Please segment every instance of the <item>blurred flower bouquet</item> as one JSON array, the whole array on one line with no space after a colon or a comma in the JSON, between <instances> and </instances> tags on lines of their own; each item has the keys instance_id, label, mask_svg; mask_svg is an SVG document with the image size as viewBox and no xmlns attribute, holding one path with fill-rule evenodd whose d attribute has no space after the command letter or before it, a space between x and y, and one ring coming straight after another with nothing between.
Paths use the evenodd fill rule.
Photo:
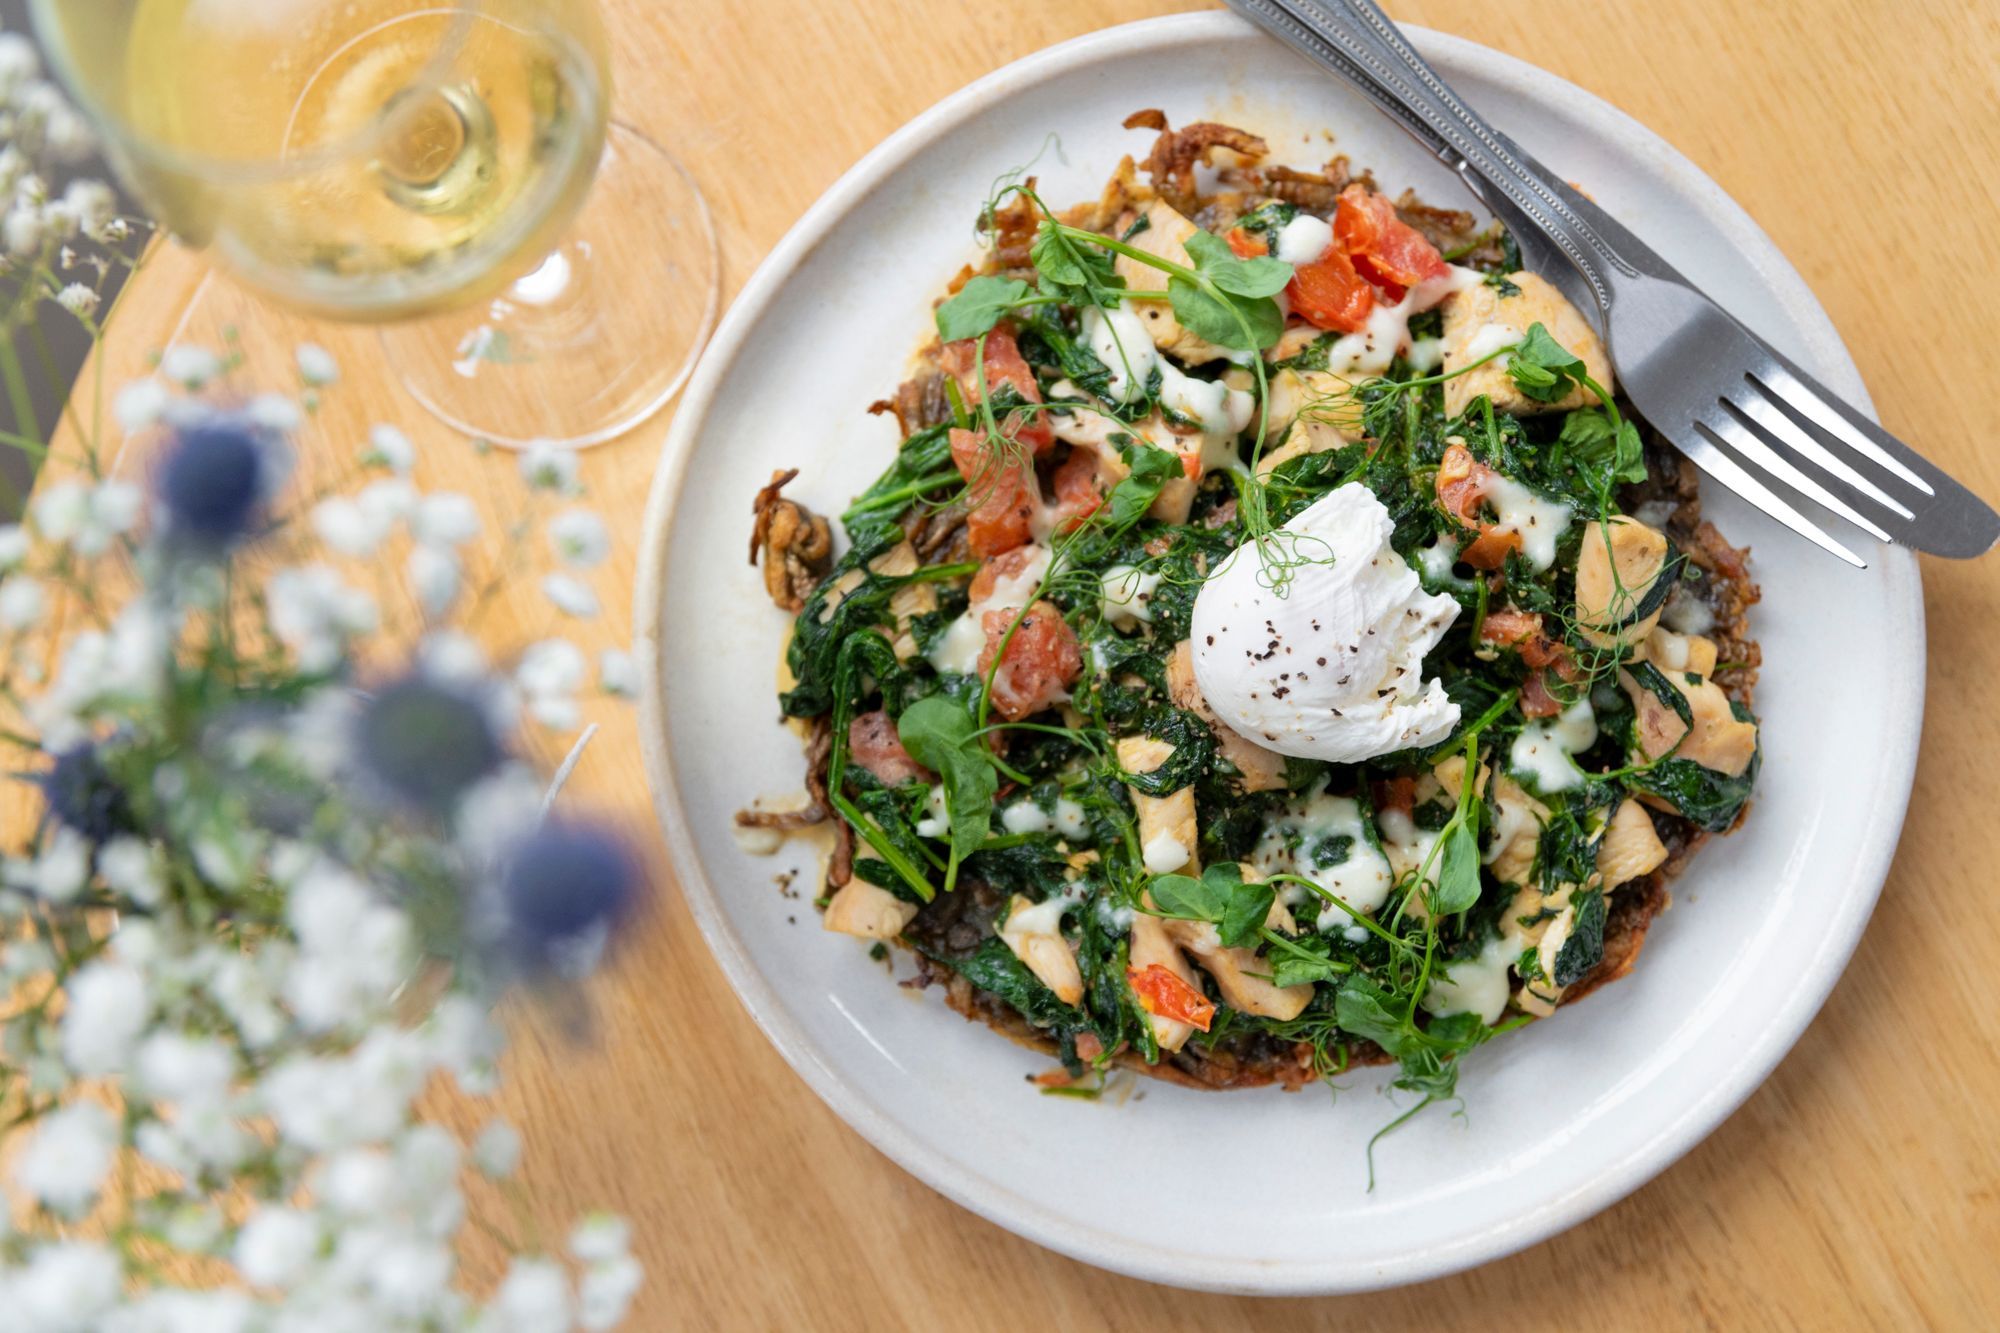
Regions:
<instances>
[{"instance_id":1,"label":"blurred flower bouquet","mask_svg":"<svg viewBox=\"0 0 2000 1333\"><path fill-rule=\"evenodd\" d=\"M340 492L301 498L289 484L289 443L339 376L331 356L302 346L295 396L247 393L230 355L175 347L152 378L122 389L109 416L154 460L144 484L110 478L86 409L77 457L50 460L24 524L0 527L0 729L15 775L0 883L0 1325L11 1330L218 1333L470 1328L502 1333L613 1326L641 1281L621 1221L599 1216L547 1249L501 1219L473 1218L514 1253L497 1287L474 1295L459 1282L455 1242L468 1221L467 1170L509 1188L521 1141L497 1120L467 1146L416 1113L417 1096L438 1076L477 1096L492 1091L500 1039L489 1009L510 984L570 997L637 904L639 871L625 844L603 826L549 811L555 791L512 751L520 722L574 731L589 668L580 649L561 638L535 644L503 672L453 623L480 600L466 573L482 521L465 496L416 490L411 442L391 426L376 427ZM95 181L53 192L40 172L73 156L80 127L16 37L0 34L6 276L18 285L9 343L39 301L56 301L95 332L101 291L146 233ZM569 616L597 609L582 572L606 558L605 525L582 507L570 456L529 453L522 461L538 523L562 567L542 589ZM599 662L601 688L628 691L631 661L613 652Z\"/></svg>"}]
</instances>

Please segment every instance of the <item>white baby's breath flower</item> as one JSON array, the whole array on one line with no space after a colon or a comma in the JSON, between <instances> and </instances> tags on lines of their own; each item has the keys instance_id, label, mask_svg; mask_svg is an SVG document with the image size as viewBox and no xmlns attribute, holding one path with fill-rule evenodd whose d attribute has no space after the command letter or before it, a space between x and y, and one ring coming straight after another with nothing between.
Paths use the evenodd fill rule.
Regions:
<instances>
[{"instance_id":1,"label":"white baby's breath flower","mask_svg":"<svg viewBox=\"0 0 2000 1333\"><path fill-rule=\"evenodd\" d=\"M578 462L574 451L557 447L545 441L532 442L521 452L520 467L523 478L531 489L562 494L575 493Z\"/></svg>"},{"instance_id":2,"label":"white baby's breath flower","mask_svg":"<svg viewBox=\"0 0 2000 1333\"><path fill-rule=\"evenodd\" d=\"M275 1001L275 992L255 962L239 953L229 952L211 946L202 955L206 980L205 988L235 1028L239 1039L251 1050L263 1050L277 1042L285 1032L285 1020Z\"/></svg>"},{"instance_id":3,"label":"white baby's breath flower","mask_svg":"<svg viewBox=\"0 0 2000 1333\"><path fill-rule=\"evenodd\" d=\"M67 903L79 894L88 880L90 865L90 843L79 834L65 826L54 831L35 857L26 861L9 859L6 864L7 881L10 885L51 903Z\"/></svg>"},{"instance_id":4,"label":"white baby's breath flower","mask_svg":"<svg viewBox=\"0 0 2000 1333\"><path fill-rule=\"evenodd\" d=\"M62 1020L63 1055L71 1067L83 1075L100 1075L121 1072L131 1057L135 1045L151 1016L152 1003L144 974L124 962L99 959L86 965L70 978L67 990L68 1005Z\"/></svg>"},{"instance_id":5,"label":"white baby's breath flower","mask_svg":"<svg viewBox=\"0 0 2000 1333\"><path fill-rule=\"evenodd\" d=\"M407 560L407 572L413 593L428 616L436 618L443 615L457 598L462 580L460 563L457 554L448 548L419 544L410 550Z\"/></svg>"},{"instance_id":6,"label":"white baby's breath flower","mask_svg":"<svg viewBox=\"0 0 2000 1333\"><path fill-rule=\"evenodd\" d=\"M137 485L117 480L105 480L90 493L90 516L93 524L107 534L123 534L135 527L144 507L144 494ZM76 546L85 554L96 553L79 540ZM109 545L108 537L95 550L101 550Z\"/></svg>"},{"instance_id":7,"label":"white baby's breath flower","mask_svg":"<svg viewBox=\"0 0 2000 1333\"><path fill-rule=\"evenodd\" d=\"M89 493L82 483L65 479L37 489L31 511L35 527L46 540L60 544L69 543L88 521L90 509Z\"/></svg>"},{"instance_id":8,"label":"white baby's breath flower","mask_svg":"<svg viewBox=\"0 0 2000 1333\"><path fill-rule=\"evenodd\" d=\"M144 506L143 492L129 483L109 479L90 488L77 481L62 481L38 491L31 513L37 530L50 542L68 545L80 555L95 556L109 549L115 538L135 526Z\"/></svg>"},{"instance_id":9,"label":"white baby's breath flower","mask_svg":"<svg viewBox=\"0 0 2000 1333\"><path fill-rule=\"evenodd\" d=\"M541 724L555 730L574 730L581 722L581 711L574 696L584 683L587 667L582 651L566 639L548 639L529 646L516 668L515 678L525 697L525 710Z\"/></svg>"},{"instance_id":10,"label":"white baby's breath flower","mask_svg":"<svg viewBox=\"0 0 2000 1333\"><path fill-rule=\"evenodd\" d=\"M139 1086L155 1100L183 1103L217 1104L221 1101L235 1075L235 1062L228 1047L218 1039L165 1030L152 1032L139 1046L135 1066Z\"/></svg>"},{"instance_id":11,"label":"white baby's breath flower","mask_svg":"<svg viewBox=\"0 0 2000 1333\"><path fill-rule=\"evenodd\" d=\"M114 1120L103 1107L91 1102L76 1102L44 1116L13 1164L13 1178L17 1187L58 1214L76 1217L88 1208L112 1163L117 1141Z\"/></svg>"},{"instance_id":12,"label":"white baby's breath flower","mask_svg":"<svg viewBox=\"0 0 2000 1333\"><path fill-rule=\"evenodd\" d=\"M322 1242L322 1228L313 1216L296 1208L267 1205L254 1212L241 1228L232 1251L235 1264L246 1280L254 1286L286 1288L306 1278Z\"/></svg>"},{"instance_id":13,"label":"white baby's breath flower","mask_svg":"<svg viewBox=\"0 0 2000 1333\"><path fill-rule=\"evenodd\" d=\"M516 1257L496 1292L489 1309L496 1333L565 1333L572 1328L573 1310L567 1277L559 1265L550 1260L530 1257Z\"/></svg>"},{"instance_id":14,"label":"white baby's breath flower","mask_svg":"<svg viewBox=\"0 0 2000 1333\"><path fill-rule=\"evenodd\" d=\"M142 1293L130 1304L107 1315L99 1333L249 1333L256 1311L252 1297L241 1291L160 1287Z\"/></svg>"},{"instance_id":15,"label":"white baby's breath flower","mask_svg":"<svg viewBox=\"0 0 2000 1333\"><path fill-rule=\"evenodd\" d=\"M41 67L38 53L33 41L23 34L12 32L0 32L0 103L10 103L25 85L39 76Z\"/></svg>"},{"instance_id":16,"label":"white baby's breath flower","mask_svg":"<svg viewBox=\"0 0 2000 1333\"><path fill-rule=\"evenodd\" d=\"M602 607L596 593L584 582L568 575L549 574L542 579L541 588L545 597L562 612L573 617L587 619L598 615Z\"/></svg>"},{"instance_id":17,"label":"white baby's breath flower","mask_svg":"<svg viewBox=\"0 0 2000 1333\"><path fill-rule=\"evenodd\" d=\"M551 638L530 645L523 653L516 669L516 681L525 692L531 695L554 694L573 694L582 687L586 677L587 665L582 651L567 639Z\"/></svg>"},{"instance_id":18,"label":"white baby's breath flower","mask_svg":"<svg viewBox=\"0 0 2000 1333\"><path fill-rule=\"evenodd\" d=\"M176 1205L163 1222L162 1230L167 1242L177 1249L196 1254L215 1253L225 1233L224 1221L218 1209L210 1205L191 1202L183 1202Z\"/></svg>"},{"instance_id":19,"label":"white baby's breath flower","mask_svg":"<svg viewBox=\"0 0 2000 1333\"><path fill-rule=\"evenodd\" d=\"M436 492L420 498L411 520L413 534L419 543L435 546L456 547L472 540L480 534L482 525L477 508L471 499L462 494L453 492Z\"/></svg>"},{"instance_id":20,"label":"white baby's breath flower","mask_svg":"<svg viewBox=\"0 0 2000 1333\"><path fill-rule=\"evenodd\" d=\"M48 944L37 938L10 940L5 950L0 950L0 979L11 985L17 985L28 979L41 976L53 970L55 965L54 953ZM29 1027L24 1024L12 1024L5 1029L6 1035L25 1037ZM10 1055L18 1056L19 1052L9 1051Z\"/></svg>"},{"instance_id":21,"label":"white baby's breath flower","mask_svg":"<svg viewBox=\"0 0 2000 1333\"><path fill-rule=\"evenodd\" d=\"M387 1212L397 1199L399 1184L394 1163L387 1153L375 1148L356 1148L333 1154L323 1161L317 1183L316 1195L327 1208L350 1219L368 1219Z\"/></svg>"},{"instance_id":22,"label":"white baby's breath flower","mask_svg":"<svg viewBox=\"0 0 2000 1333\"><path fill-rule=\"evenodd\" d=\"M593 510L574 507L554 516L547 525L547 538L558 558L576 569L590 569L602 564L611 550L611 537L603 518Z\"/></svg>"},{"instance_id":23,"label":"white baby's breath flower","mask_svg":"<svg viewBox=\"0 0 2000 1333\"><path fill-rule=\"evenodd\" d=\"M21 258L30 258L40 251L46 231L41 209L31 204L17 204L0 219L0 242L11 255Z\"/></svg>"},{"instance_id":24,"label":"white baby's breath flower","mask_svg":"<svg viewBox=\"0 0 2000 1333\"><path fill-rule=\"evenodd\" d=\"M474 638L460 631L441 628L424 637L418 648L418 661L425 674L435 680L447 683L474 684L484 680L489 668L485 651Z\"/></svg>"},{"instance_id":25,"label":"white baby's breath flower","mask_svg":"<svg viewBox=\"0 0 2000 1333\"><path fill-rule=\"evenodd\" d=\"M84 235L95 241L104 242L108 229L118 214L117 196L109 185L100 180L81 178L69 182L63 197L66 207L75 218Z\"/></svg>"},{"instance_id":26,"label":"white baby's breath flower","mask_svg":"<svg viewBox=\"0 0 2000 1333\"><path fill-rule=\"evenodd\" d=\"M40 581L17 573L0 580L0 627L12 631L21 631L39 624L46 609L46 597Z\"/></svg>"},{"instance_id":27,"label":"white baby's breath flower","mask_svg":"<svg viewBox=\"0 0 2000 1333\"><path fill-rule=\"evenodd\" d=\"M121 387L113 400L113 414L122 430L129 434L145 429L159 420L171 400L169 390L156 379L148 378L133 381Z\"/></svg>"},{"instance_id":28,"label":"white baby's breath flower","mask_svg":"<svg viewBox=\"0 0 2000 1333\"><path fill-rule=\"evenodd\" d=\"M418 498L415 488L406 480L400 477L378 479L362 488L355 498L356 503L366 512L379 521L392 525L408 520L415 510Z\"/></svg>"},{"instance_id":29,"label":"white baby's breath flower","mask_svg":"<svg viewBox=\"0 0 2000 1333\"><path fill-rule=\"evenodd\" d=\"M294 650L302 670L321 673L335 666L348 639L372 632L378 625L378 609L369 594L345 584L330 567L316 564L278 570L265 585L273 631Z\"/></svg>"},{"instance_id":30,"label":"white baby's breath flower","mask_svg":"<svg viewBox=\"0 0 2000 1333\"><path fill-rule=\"evenodd\" d=\"M186 390L199 390L221 373L222 363L215 353L199 345L181 344L170 348L162 355L159 370L168 380Z\"/></svg>"},{"instance_id":31,"label":"white baby's breath flower","mask_svg":"<svg viewBox=\"0 0 2000 1333\"><path fill-rule=\"evenodd\" d=\"M366 1267L366 1286L384 1313L400 1320L424 1320L446 1302L454 1262L450 1250L437 1242L406 1237L396 1237L380 1247Z\"/></svg>"},{"instance_id":32,"label":"white baby's breath flower","mask_svg":"<svg viewBox=\"0 0 2000 1333\"><path fill-rule=\"evenodd\" d=\"M137 838L119 835L98 848L96 860L98 871L108 888L140 907L149 908L159 905L164 891L164 880L152 846Z\"/></svg>"},{"instance_id":33,"label":"white baby's breath flower","mask_svg":"<svg viewBox=\"0 0 2000 1333\"><path fill-rule=\"evenodd\" d=\"M593 1264L586 1269L579 1283L577 1319L580 1327L592 1333L612 1329L624 1321L632 1301L643 1283L643 1268L635 1258L627 1254L606 1262Z\"/></svg>"},{"instance_id":34,"label":"white baby's breath flower","mask_svg":"<svg viewBox=\"0 0 2000 1333\"><path fill-rule=\"evenodd\" d=\"M598 661L599 687L607 694L623 698L633 698L638 693L639 681L637 662L632 653L622 649L605 649L600 652Z\"/></svg>"},{"instance_id":35,"label":"white baby's breath flower","mask_svg":"<svg viewBox=\"0 0 2000 1333\"><path fill-rule=\"evenodd\" d=\"M50 160L63 165L75 164L90 156L96 150L96 141L89 124L54 84L38 79L24 88L17 100L22 120L39 125L43 152Z\"/></svg>"},{"instance_id":36,"label":"white baby's breath flower","mask_svg":"<svg viewBox=\"0 0 2000 1333\"><path fill-rule=\"evenodd\" d=\"M373 554L391 533L393 521L380 511L364 508L357 500L344 496L334 496L323 500L312 509L311 518L315 532L328 547L341 554L357 558L365 558Z\"/></svg>"},{"instance_id":37,"label":"white baby's breath flower","mask_svg":"<svg viewBox=\"0 0 2000 1333\"><path fill-rule=\"evenodd\" d=\"M399 476L407 476L413 468L415 460L415 447L407 435L399 428L390 424L377 424L370 429L367 447L362 456L364 464L386 467Z\"/></svg>"},{"instance_id":38,"label":"white baby's breath flower","mask_svg":"<svg viewBox=\"0 0 2000 1333\"><path fill-rule=\"evenodd\" d=\"M245 414L253 423L267 431L279 435L289 435L299 430L304 423L304 416L297 402L288 396L276 393L262 393L252 398L245 407Z\"/></svg>"},{"instance_id":39,"label":"white baby's breath flower","mask_svg":"<svg viewBox=\"0 0 2000 1333\"><path fill-rule=\"evenodd\" d=\"M573 1229L569 1238L570 1252L583 1263L602 1263L620 1258L628 1254L630 1242L630 1225L625 1219L610 1214L598 1213L587 1217Z\"/></svg>"},{"instance_id":40,"label":"white baby's breath flower","mask_svg":"<svg viewBox=\"0 0 2000 1333\"><path fill-rule=\"evenodd\" d=\"M311 387L325 387L337 382L340 376L338 364L332 354L323 346L309 341L298 345L294 351L298 372L302 381Z\"/></svg>"},{"instance_id":41,"label":"white baby's breath flower","mask_svg":"<svg viewBox=\"0 0 2000 1333\"><path fill-rule=\"evenodd\" d=\"M489 867L496 865L521 837L538 823L545 783L524 765L514 764L477 784L464 795L454 815L454 833L461 848L473 863Z\"/></svg>"},{"instance_id":42,"label":"white baby's breath flower","mask_svg":"<svg viewBox=\"0 0 2000 1333\"><path fill-rule=\"evenodd\" d=\"M25 563L31 551L32 541L25 528L19 524L0 524L0 572L12 571Z\"/></svg>"},{"instance_id":43,"label":"white baby's breath flower","mask_svg":"<svg viewBox=\"0 0 2000 1333\"><path fill-rule=\"evenodd\" d=\"M96 313L101 303L101 298L98 292L85 284L72 282L60 289L54 298L57 304L79 319L86 320Z\"/></svg>"},{"instance_id":44,"label":"white baby's breath flower","mask_svg":"<svg viewBox=\"0 0 2000 1333\"><path fill-rule=\"evenodd\" d=\"M476 1169L489 1178L499 1180L512 1175L518 1165L522 1148L522 1141L518 1132L504 1120L496 1119L487 1123L474 1141L471 1151L471 1159Z\"/></svg>"},{"instance_id":45,"label":"white baby's breath flower","mask_svg":"<svg viewBox=\"0 0 2000 1333\"><path fill-rule=\"evenodd\" d=\"M470 996L455 992L442 999L421 1031L431 1065L450 1073L465 1091L478 1096L491 1089L493 1071L503 1045L502 1034L486 1007Z\"/></svg>"},{"instance_id":46,"label":"white baby's breath flower","mask_svg":"<svg viewBox=\"0 0 2000 1333\"><path fill-rule=\"evenodd\" d=\"M40 1247L30 1256L24 1268L7 1285L7 1326L37 1333L84 1333L102 1328L101 1321L120 1300L121 1271L118 1259L103 1245L93 1242L64 1240Z\"/></svg>"}]
</instances>

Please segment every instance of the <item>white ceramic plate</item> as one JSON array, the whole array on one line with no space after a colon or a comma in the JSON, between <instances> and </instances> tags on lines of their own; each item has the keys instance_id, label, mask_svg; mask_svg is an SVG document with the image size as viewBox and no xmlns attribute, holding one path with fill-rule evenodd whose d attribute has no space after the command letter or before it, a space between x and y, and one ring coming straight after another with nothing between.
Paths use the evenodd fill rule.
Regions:
<instances>
[{"instance_id":1,"label":"white ceramic plate","mask_svg":"<svg viewBox=\"0 0 2000 1333\"><path fill-rule=\"evenodd\" d=\"M994 176L1030 160L1052 202L1094 197L1123 152L1143 153L1150 136L1117 128L1131 110L1160 105L1176 123L1218 117L1266 135L1278 160L1310 166L1330 155L1323 131L1391 188L1414 185L1432 202L1459 202L1454 179L1346 89L1234 17L1211 12L1151 20L1091 35L1014 63L934 107L885 141L811 208L747 284L688 389L652 491L636 611L647 681L642 724L657 810L694 914L733 986L783 1056L848 1123L922 1180L1001 1225L1085 1262L1176 1285L1267 1294L1351 1291L1424 1279L1507 1254L1578 1222L1645 1182L1709 1132L1759 1084L1810 1021L1849 957L1884 880L1911 786L1922 704L1923 624L1915 559L1883 547L1863 574L1816 553L1714 486L1707 504L1727 535L1752 544L1766 600L1753 617L1768 663L1758 695L1767 756L1750 825L1697 858L1633 975L1545 1022L1474 1053L1461 1076L1467 1114L1428 1113L1381 1144L1376 1189L1368 1193L1362 1145L1395 1111L1380 1070L1342 1078L1341 1091L1198 1093L1151 1082L1123 1105L1038 1096L1022 1079L1048 1062L890 982L860 942L820 931L810 910L772 887L788 863L814 874L807 848L760 860L738 850L730 815L752 800L799 787L798 743L775 723L774 670L786 625L741 557L752 494L777 466L805 469L790 494L835 514L893 455L894 423L863 408L893 389L941 283L973 254L973 221ZM1481 111L1594 196L1761 333L1857 402L1866 392L1833 329L1799 276L1755 224L1691 163L1623 113L1560 79L1467 41L1417 30L1418 46Z\"/></svg>"}]
</instances>

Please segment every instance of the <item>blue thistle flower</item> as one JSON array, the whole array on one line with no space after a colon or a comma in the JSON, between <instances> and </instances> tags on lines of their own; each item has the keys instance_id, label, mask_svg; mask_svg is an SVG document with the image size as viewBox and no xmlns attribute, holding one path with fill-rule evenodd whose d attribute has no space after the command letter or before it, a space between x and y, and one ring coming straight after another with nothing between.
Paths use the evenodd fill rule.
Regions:
<instances>
[{"instance_id":1,"label":"blue thistle flower","mask_svg":"<svg viewBox=\"0 0 2000 1333\"><path fill-rule=\"evenodd\" d=\"M135 823L126 791L116 782L95 746L85 743L60 753L51 769L39 779L49 810L56 820L97 845L122 832L133 831Z\"/></svg>"},{"instance_id":2,"label":"blue thistle flower","mask_svg":"<svg viewBox=\"0 0 2000 1333\"><path fill-rule=\"evenodd\" d=\"M517 848L501 875L500 894L506 922L504 944L516 965L529 973L550 973L573 978L591 971L615 928L632 914L641 887L638 861L621 837L605 826L590 823L549 821Z\"/></svg>"},{"instance_id":3,"label":"blue thistle flower","mask_svg":"<svg viewBox=\"0 0 2000 1333\"><path fill-rule=\"evenodd\" d=\"M381 689L364 705L355 724L354 751L366 774L391 795L436 815L447 812L465 791L499 767L506 756L485 704L470 691L421 676L411 676Z\"/></svg>"},{"instance_id":4,"label":"blue thistle flower","mask_svg":"<svg viewBox=\"0 0 2000 1333\"><path fill-rule=\"evenodd\" d=\"M273 451L263 432L250 421L235 417L219 416L181 428L163 459L156 477L157 492L166 512L170 532L203 547L227 548L252 535L260 522L264 505L275 485Z\"/></svg>"}]
</instances>

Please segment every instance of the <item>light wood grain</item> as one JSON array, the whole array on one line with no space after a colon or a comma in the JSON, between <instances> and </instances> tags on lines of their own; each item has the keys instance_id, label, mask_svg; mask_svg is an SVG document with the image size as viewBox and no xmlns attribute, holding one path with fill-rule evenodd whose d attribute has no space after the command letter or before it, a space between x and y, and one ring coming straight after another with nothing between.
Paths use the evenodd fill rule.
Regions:
<instances>
[{"instance_id":1,"label":"light wood grain","mask_svg":"<svg viewBox=\"0 0 2000 1333\"><path fill-rule=\"evenodd\" d=\"M1096 1272L1025 1243L936 1197L848 1132L786 1069L732 998L654 856L659 904L601 991L598 1023L582 1047L532 1013L518 1014L502 1109L530 1130L525 1176L547 1228L600 1201L631 1214L650 1277L634 1327L1247 1329L1991 1327L2000 1317L2000 1148L1993 986L2000 936L1991 926L1995 824L1984 797L2000 732L1990 681L2000 630L1995 565L1925 562L1931 705L1917 787L1899 858L1868 936L1822 1015L1774 1077L1716 1134L1650 1186L1562 1237L1474 1272L1401 1291L1335 1301L1259 1302L1179 1293ZM2000 9L1988 0L1663 0L1616 6L1565 0L1407 0L1392 11L1532 60L1604 96L1673 140L1750 210L1812 282L1860 363L1886 422L1988 496L2000 495L1988 386L2000 275L1990 256L2000 212ZM907 118L978 75L1051 42L1181 5L1131 0L1023 0L973 7L768 0L716 6L610 0L623 116L677 148L715 204L729 290L837 174ZM640 508L666 420L590 455L587 477L625 541L598 584L612 613L583 637L624 636ZM421 417L390 385L366 331L318 328L348 370L313 429L313 470L344 464L368 421ZM113 384L171 336L200 280L199 259L168 250L136 282L116 316L108 363ZM651 826L631 715L605 706L606 731L576 779L575 795ZM520 500L511 466L426 430L420 482L487 497L495 530ZM192 334L240 319L264 374L276 377L304 325L251 307L225 284L209 283L190 321ZM552 616L525 578L503 588L482 623L497 652L548 631ZM484 1111L449 1104L443 1112L469 1128Z\"/></svg>"}]
</instances>

